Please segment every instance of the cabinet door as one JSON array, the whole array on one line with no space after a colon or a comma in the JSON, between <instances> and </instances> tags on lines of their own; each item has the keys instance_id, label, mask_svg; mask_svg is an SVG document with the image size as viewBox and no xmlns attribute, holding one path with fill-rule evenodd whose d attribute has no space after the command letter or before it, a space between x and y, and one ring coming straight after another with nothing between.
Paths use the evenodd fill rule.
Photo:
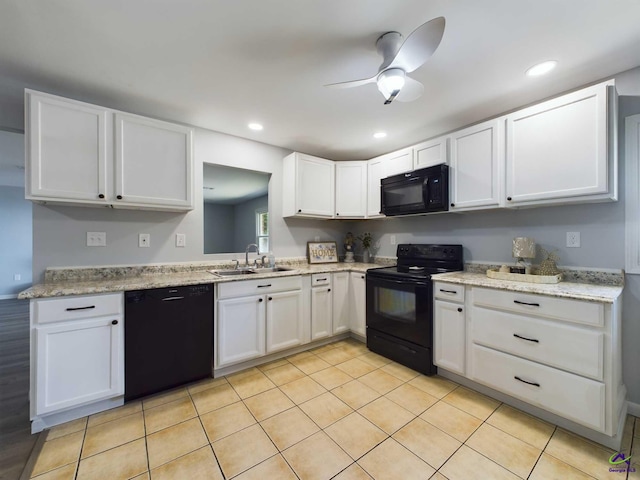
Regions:
<instances>
[{"instance_id":1,"label":"cabinet door","mask_svg":"<svg viewBox=\"0 0 640 480\"><path fill-rule=\"evenodd\" d=\"M265 296L252 296L247 297L226 299L217 301L217 319L216 346L215 351L218 357L218 366L224 366L265 355Z\"/></svg>"},{"instance_id":2,"label":"cabinet door","mask_svg":"<svg viewBox=\"0 0 640 480\"><path fill-rule=\"evenodd\" d=\"M327 337L332 334L332 294L331 287L316 287L311 289L311 339L314 340Z\"/></svg>"},{"instance_id":3,"label":"cabinet door","mask_svg":"<svg viewBox=\"0 0 640 480\"><path fill-rule=\"evenodd\" d=\"M507 116L507 206L522 204L540 204L550 200L608 193L608 127L607 82L518 111Z\"/></svg>"},{"instance_id":4,"label":"cabinet door","mask_svg":"<svg viewBox=\"0 0 640 480\"><path fill-rule=\"evenodd\" d=\"M103 108L57 97L27 91L26 100L28 105L26 130L27 136L26 174L27 178L27 198L42 199L46 198L71 201L78 200L100 204L106 204L108 195L107 184L107 119L109 112Z\"/></svg>"},{"instance_id":5,"label":"cabinet door","mask_svg":"<svg viewBox=\"0 0 640 480\"><path fill-rule=\"evenodd\" d=\"M332 274L332 329L334 335L346 332L350 329L349 321L350 317L349 286L349 272L339 272Z\"/></svg>"},{"instance_id":6,"label":"cabinet door","mask_svg":"<svg viewBox=\"0 0 640 480\"><path fill-rule=\"evenodd\" d=\"M381 210L381 179L385 178L385 163L383 157L379 157L368 162L367 181L367 218L383 217Z\"/></svg>"},{"instance_id":7,"label":"cabinet door","mask_svg":"<svg viewBox=\"0 0 640 480\"><path fill-rule=\"evenodd\" d=\"M297 290L295 291L284 292L269 294L266 297L266 305L267 309L266 322L266 351L269 353L299 345L303 343L303 298L302 291Z\"/></svg>"},{"instance_id":8,"label":"cabinet door","mask_svg":"<svg viewBox=\"0 0 640 480\"><path fill-rule=\"evenodd\" d=\"M438 366L450 371L464 375L465 373L465 348L466 344L465 325L465 318L463 306L459 304L436 300L434 308L435 313L434 324L434 363Z\"/></svg>"},{"instance_id":9,"label":"cabinet door","mask_svg":"<svg viewBox=\"0 0 640 480\"><path fill-rule=\"evenodd\" d=\"M365 273L350 272L351 289L350 294L351 314L351 330L356 333L366 338L366 292Z\"/></svg>"},{"instance_id":10,"label":"cabinet door","mask_svg":"<svg viewBox=\"0 0 640 480\"><path fill-rule=\"evenodd\" d=\"M413 170L413 148L406 148L401 150L385 155L385 177L407 172Z\"/></svg>"},{"instance_id":11,"label":"cabinet door","mask_svg":"<svg viewBox=\"0 0 640 480\"><path fill-rule=\"evenodd\" d=\"M120 316L86 320L76 320L59 324L35 327L36 359L35 373L36 377L36 414L40 415L70 407L119 396L124 393L123 371L124 366L123 322Z\"/></svg>"},{"instance_id":12,"label":"cabinet door","mask_svg":"<svg viewBox=\"0 0 640 480\"><path fill-rule=\"evenodd\" d=\"M304 216L309 216L325 218L333 218L335 210L335 169L334 162L327 160L302 154L297 154L296 183L295 187L296 193L297 214ZM285 185L284 188L291 188L291 186Z\"/></svg>"},{"instance_id":13,"label":"cabinet door","mask_svg":"<svg viewBox=\"0 0 640 480\"><path fill-rule=\"evenodd\" d=\"M367 162L356 161L354 162L337 162L335 166L336 172L336 218L365 218L367 211Z\"/></svg>"},{"instance_id":14,"label":"cabinet door","mask_svg":"<svg viewBox=\"0 0 640 480\"><path fill-rule=\"evenodd\" d=\"M447 153L447 137L438 137L438 138L427 141L413 147L414 170L447 163L448 162Z\"/></svg>"},{"instance_id":15,"label":"cabinet door","mask_svg":"<svg viewBox=\"0 0 640 480\"><path fill-rule=\"evenodd\" d=\"M128 207L141 205L172 210L189 210L193 208L193 191L192 130L187 127L118 112L115 116L115 136L116 142L115 165L115 207Z\"/></svg>"},{"instance_id":16,"label":"cabinet door","mask_svg":"<svg viewBox=\"0 0 640 480\"><path fill-rule=\"evenodd\" d=\"M469 210L500 207L503 203L504 161L504 150L501 145L504 126L504 119L496 119L455 132L451 135L450 180L450 189L451 211Z\"/></svg>"}]
</instances>

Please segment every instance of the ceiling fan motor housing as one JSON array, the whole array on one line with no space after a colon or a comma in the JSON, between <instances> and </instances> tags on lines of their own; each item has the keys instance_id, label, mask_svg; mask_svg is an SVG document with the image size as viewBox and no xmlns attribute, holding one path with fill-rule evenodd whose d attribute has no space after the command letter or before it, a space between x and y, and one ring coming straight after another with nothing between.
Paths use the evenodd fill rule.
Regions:
<instances>
[{"instance_id":1,"label":"ceiling fan motor housing","mask_svg":"<svg viewBox=\"0 0 640 480\"><path fill-rule=\"evenodd\" d=\"M377 52L383 57L383 61L379 68L380 72L389 66L396 56L403 42L404 38L399 32L387 32L378 38L376 44Z\"/></svg>"}]
</instances>

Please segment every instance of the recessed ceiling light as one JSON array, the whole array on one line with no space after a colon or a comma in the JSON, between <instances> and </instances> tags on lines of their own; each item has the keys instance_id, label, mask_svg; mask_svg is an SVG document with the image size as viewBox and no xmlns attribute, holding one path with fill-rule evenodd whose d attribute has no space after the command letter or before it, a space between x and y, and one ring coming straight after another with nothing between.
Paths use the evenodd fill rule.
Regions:
<instances>
[{"instance_id":1,"label":"recessed ceiling light","mask_svg":"<svg viewBox=\"0 0 640 480\"><path fill-rule=\"evenodd\" d=\"M535 65L529 68L526 72L526 76L540 76L545 74L549 72L555 68L558 62L554 60L549 60L551 61L546 61Z\"/></svg>"},{"instance_id":2,"label":"recessed ceiling light","mask_svg":"<svg viewBox=\"0 0 640 480\"><path fill-rule=\"evenodd\" d=\"M377 132L373 134L373 137L377 139L381 139L386 137L388 135L384 132Z\"/></svg>"},{"instance_id":3,"label":"recessed ceiling light","mask_svg":"<svg viewBox=\"0 0 640 480\"><path fill-rule=\"evenodd\" d=\"M251 130L259 131L263 130L264 126L258 123L249 123L248 126Z\"/></svg>"}]
</instances>

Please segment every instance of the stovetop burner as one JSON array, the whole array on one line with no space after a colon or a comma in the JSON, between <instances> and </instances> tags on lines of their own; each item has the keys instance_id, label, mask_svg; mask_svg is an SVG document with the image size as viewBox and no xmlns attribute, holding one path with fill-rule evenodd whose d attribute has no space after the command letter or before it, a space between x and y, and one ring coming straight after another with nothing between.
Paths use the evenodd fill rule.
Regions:
<instances>
[{"instance_id":1,"label":"stovetop burner","mask_svg":"<svg viewBox=\"0 0 640 480\"><path fill-rule=\"evenodd\" d=\"M400 244L397 249L398 263L396 266L371 269L367 271L367 275L410 278L422 279L427 278L432 274L463 270L463 254L461 245L404 244Z\"/></svg>"}]
</instances>

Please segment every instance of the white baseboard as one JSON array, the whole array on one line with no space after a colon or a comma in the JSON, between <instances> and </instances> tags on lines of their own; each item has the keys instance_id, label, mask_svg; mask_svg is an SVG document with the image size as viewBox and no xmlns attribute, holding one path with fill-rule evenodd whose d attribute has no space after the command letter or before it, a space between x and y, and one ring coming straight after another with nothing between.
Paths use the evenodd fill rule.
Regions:
<instances>
[{"instance_id":1,"label":"white baseboard","mask_svg":"<svg viewBox=\"0 0 640 480\"><path fill-rule=\"evenodd\" d=\"M627 402L628 406L628 413L637 417L640 417L640 404L629 401Z\"/></svg>"},{"instance_id":2,"label":"white baseboard","mask_svg":"<svg viewBox=\"0 0 640 480\"><path fill-rule=\"evenodd\" d=\"M17 298L18 295L16 294L9 294L7 295L0 295L0 300L14 299Z\"/></svg>"}]
</instances>

